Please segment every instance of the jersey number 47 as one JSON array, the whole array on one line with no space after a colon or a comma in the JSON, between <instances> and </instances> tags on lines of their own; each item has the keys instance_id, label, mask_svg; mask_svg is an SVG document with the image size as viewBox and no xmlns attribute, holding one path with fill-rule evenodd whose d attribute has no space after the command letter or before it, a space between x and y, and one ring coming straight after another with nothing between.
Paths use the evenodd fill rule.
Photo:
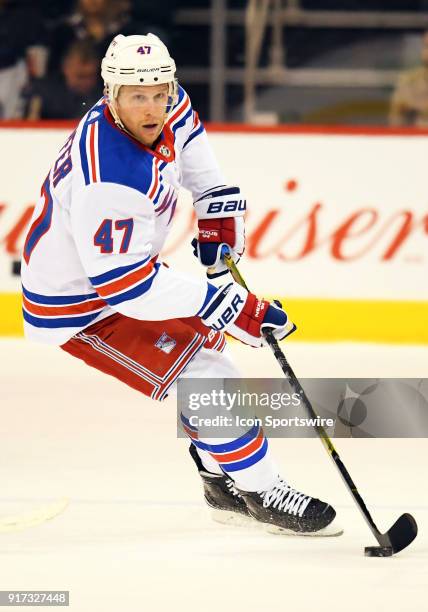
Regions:
<instances>
[{"instance_id":1,"label":"jersey number 47","mask_svg":"<svg viewBox=\"0 0 428 612\"><path fill-rule=\"evenodd\" d=\"M94 236L94 245L99 247L101 253L113 253L114 249L114 241L116 238L121 239L121 241L119 253L126 253L128 250L133 230L134 222L132 218L118 220L106 219L103 220ZM117 232L121 232L119 236L116 236Z\"/></svg>"}]
</instances>

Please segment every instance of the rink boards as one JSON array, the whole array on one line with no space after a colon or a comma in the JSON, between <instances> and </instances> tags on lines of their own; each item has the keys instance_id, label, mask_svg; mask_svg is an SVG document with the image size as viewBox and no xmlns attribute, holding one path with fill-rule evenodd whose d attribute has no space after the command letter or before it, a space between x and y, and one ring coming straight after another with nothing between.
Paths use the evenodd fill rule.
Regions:
<instances>
[{"instance_id":1,"label":"rink boards","mask_svg":"<svg viewBox=\"0 0 428 612\"><path fill-rule=\"evenodd\" d=\"M380 342L428 343L428 291L427 282L428 207L426 194L425 163L428 146L428 132L389 131L378 129L299 128L263 129L234 126L210 126L210 139L228 183L240 185L248 200L247 249L241 269L253 291L282 299L299 328L296 340L360 340ZM18 276L13 274L13 261L19 259L35 199L51 164L71 129L71 124L30 125L10 124L0 130L0 147L4 151L0 189L0 335L18 335L22 333ZM165 261L181 269L200 274L200 267L192 255L190 245L195 226L189 193L182 190L175 216L173 231L164 251Z\"/></svg>"}]
</instances>

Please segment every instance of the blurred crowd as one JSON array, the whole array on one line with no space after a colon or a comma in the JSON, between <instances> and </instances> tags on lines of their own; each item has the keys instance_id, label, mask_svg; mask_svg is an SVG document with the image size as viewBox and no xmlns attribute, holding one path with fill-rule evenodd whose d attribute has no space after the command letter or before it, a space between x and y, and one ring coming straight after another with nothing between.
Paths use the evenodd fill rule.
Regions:
<instances>
[{"instance_id":1,"label":"blurred crowd","mask_svg":"<svg viewBox=\"0 0 428 612\"><path fill-rule=\"evenodd\" d=\"M197 23L197 27L174 22L174 16L178 8L209 8L211 0L170 0L166 3L141 0L0 0L0 119L74 119L82 116L102 94L103 87L100 78L100 61L113 37L118 33L131 34L152 32L160 36L169 47L181 71L186 66L208 67L210 59L210 26ZM390 86L359 92L355 87L338 89L317 86L313 89L283 87L280 92L270 84L258 88L258 103L262 110L275 111L279 122L327 123L365 121L398 126L409 125L428 127L428 32L421 35L416 31L409 33L422 41L419 65L403 71L403 66L413 66L417 61L415 53L409 62L401 62L409 45L397 32L365 32L343 29L311 29L310 34L302 28L285 28L287 67L292 68L338 68L351 70L360 67L402 70L395 88ZM237 27L228 29L226 55L229 68L243 69L245 61L245 30ZM209 117L209 80L184 82L202 118ZM243 87L233 83L226 86L227 120L242 121ZM389 3L352 0L348 7L380 8ZM267 66L270 52L266 40L262 50L261 67ZM244 8L247 0L226 0L229 8ZM323 8L336 8L341 4L335 0L320 0ZM318 0L302 0L302 6L313 9ZM421 9L428 10L428 0L424 0ZM372 64L366 66L367 57ZM391 56L395 49L395 61Z\"/></svg>"},{"instance_id":2,"label":"blurred crowd","mask_svg":"<svg viewBox=\"0 0 428 612\"><path fill-rule=\"evenodd\" d=\"M428 31L423 34L422 39L420 65L416 67L402 72L394 92L391 99L389 119L390 124L396 126L413 126L428 128Z\"/></svg>"},{"instance_id":3,"label":"blurred crowd","mask_svg":"<svg viewBox=\"0 0 428 612\"><path fill-rule=\"evenodd\" d=\"M102 84L100 80L100 61L113 37L118 33L129 34L152 32L158 34L168 43L168 20L157 3L142 3L129 0L36 0L0 0L0 119L69 119L80 117L102 94Z\"/></svg>"}]
</instances>

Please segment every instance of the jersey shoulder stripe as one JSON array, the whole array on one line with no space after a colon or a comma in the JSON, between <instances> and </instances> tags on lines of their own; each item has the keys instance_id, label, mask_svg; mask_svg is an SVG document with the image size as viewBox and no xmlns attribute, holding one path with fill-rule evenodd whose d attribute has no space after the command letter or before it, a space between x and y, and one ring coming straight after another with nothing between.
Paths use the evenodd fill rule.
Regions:
<instances>
[{"instance_id":1,"label":"jersey shoulder stripe","mask_svg":"<svg viewBox=\"0 0 428 612\"><path fill-rule=\"evenodd\" d=\"M204 127L200 120L197 112L193 110L193 126L190 134L183 146L183 149L196 137L200 134L205 131Z\"/></svg>"},{"instance_id":2,"label":"jersey shoulder stripe","mask_svg":"<svg viewBox=\"0 0 428 612\"><path fill-rule=\"evenodd\" d=\"M174 134L178 128L183 126L189 117L191 117L193 111L192 108L189 96L180 85L179 88L179 94L177 103L171 112L171 115L167 122L169 126Z\"/></svg>"},{"instance_id":3,"label":"jersey shoulder stripe","mask_svg":"<svg viewBox=\"0 0 428 612\"><path fill-rule=\"evenodd\" d=\"M102 115L105 103L102 98L84 117L80 123L83 123L79 143L79 148L81 165L86 185L95 182L99 179L99 162L97 165L98 155L98 151L95 151L95 145L98 140L96 137L98 122Z\"/></svg>"}]
</instances>

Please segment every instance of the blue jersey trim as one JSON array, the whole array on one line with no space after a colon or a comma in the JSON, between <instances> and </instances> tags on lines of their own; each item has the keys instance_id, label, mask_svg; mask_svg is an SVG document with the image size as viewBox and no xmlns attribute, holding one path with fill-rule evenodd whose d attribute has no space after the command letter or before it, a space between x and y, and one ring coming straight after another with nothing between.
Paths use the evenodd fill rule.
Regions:
<instances>
[{"instance_id":1,"label":"blue jersey trim","mask_svg":"<svg viewBox=\"0 0 428 612\"><path fill-rule=\"evenodd\" d=\"M98 153L99 159L100 181L119 184L127 186L147 195L151 186L154 171L153 164L153 156L147 151L140 147L125 134L111 125L104 115L100 118L98 130Z\"/></svg>"},{"instance_id":2,"label":"blue jersey trim","mask_svg":"<svg viewBox=\"0 0 428 612\"><path fill-rule=\"evenodd\" d=\"M161 194L164 189L164 187L162 183L161 182L160 187L157 193L157 194L153 200L153 202L156 206L157 202L158 204L159 198ZM162 181L162 178L161 179Z\"/></svg>"},{"instance_id":3,"label":"blue jersey trim","mask_svg":"<svg viewBox=\"0 0 428 612\"><path fill-rule=\"evenodd\" d=\"M177 103L174 107L173 110L178 107L178 106L181 102L186 94L185 90L179 84L178 89L178 99Z\"/></svg>"},{"instance_id":4,"label":"blue jersey trim","mask_svg":"<svg viewBox=\"0 0 428 612\"><path fill-rule=\"evenodd\" d=\"M86 150L86 141L88 126L88 121L85 121L81 134L79 144L80 157L82 170L84 175L85 185L87 185L90 183L88 162Z\"/></svg>"},{"instance_id":5,"label":"blue jersey trim","mask_svg":"<svg viewBox=\"0 0 428 612\"><path fill-rule=\"evenodd\" d=\"M96 182L109 182L131 187L146 195L152 183L153 171L153 157L150 152L141 147L123 132L109 122L104 113L104 108L99 108L99 103L89 111L83 124L79 142L80 160L86 186L92 183L89 170L90 166L86 148L87 133L91 124L98 122L98 141L95 145L97 149L99 168L99 175ZM95 110L98 114L93 117Z\"/></svg>"},{"instance_id":6,"label":"blue jersey trim","mask_svg":"<svg viewBox=\"0 0 428 612\"><path fill-rule=\"evenodd\" d=\"M99 298L98 294L96 293L68 296L48 296L31 292L27 290L23 285L22 290L25 297L31 301L39 304L46 305L69 305L78 303L96 298Z\"/></svg>"},{"instance_id":7,"label":"blue jersey trim","mask_svg":"<svg viewBox=\"0 0 428 612\"><path fill-rule=\"evenodd\" d=\"M196 316L199 316L199 312L200 313L204 310L206 306L211 300L215 294L218 290L218 288L214 285L210 283L207 283L207 291L203 304L199 310L196 314Z\"/></svg>"},{"instance_id":8,"label":"blue jersey trim","mask_svg":"<svg viewBox=\"0 0 428 612\"><path fill-rule=\"evenodd\" d=\"M76 327L82 327L87 325L92 322L95 318L99 316L100 312L95 313L79 317L44 318L36 317L30 314L23 308L23 317L26 322L38 328L53 328Z\"/></svg>"},{"instance_id":9,"label":"blue jersey trim","mask_svg":"<svg viewBox=\"0 0 428 612\"><path fill-rule=\"evenodd\" d=\"M131 300L141 296L149 290L158 272L160 264L155 264L155 273L148 279L144 281L138 285L129 290L110 298L102 298L107 301L109 305L114 305L119 304L125 301Z\"/></svg>"},{"instance_id":10,"label":"blue jersey trim","mask_svg":"<svg viewBox=\"0 0 428 612\"><path fill-rule=\"evenodd\" d=\"M106 272L96 276L89 277L90 282L95 286L99 285L122 276L131 271L141 266L150 260L150 255L142 260L136 263L125 266L118 267Z\"/></svg>"},{"instance_id":11,"label":"blue jersey trim","mask_svg":"<svg viewBox=\"0 0 428 612\"><path fill-rule=\"evenodd\" d=\"M194 138L200 134L205 131L204 128L205 127L201 124L197 130L191 134L185 143L184 142L183 149L194 139Z\"/></svg>"},{"instance_id":12,"label":"blue jersey trim","mask_svg":"<svg viewBox=\"0 0 428 612\"><path fill-rule=\"evenodd\" d=\"M49 186L49 175L43 185L47 198L47 203L45 203L46 208L39 218L36 226L31 231L27 237L24 248L24 259L28 262L34 249L41 238L49 229L51 224L53 211L53 201Z\"/></svg>"},{"instance_id":13,"label":"blue jersey trim","mask_svg":"<svg viewBox=\"0 0 428 612\"><path fill-rule=\"evenodd\" d=\"M189 117L193 114L193 110L192 107L190 107L186 114L172 127L172 130L174 134L178 128L183 127Z\"/></svg>"}]
</instances>

